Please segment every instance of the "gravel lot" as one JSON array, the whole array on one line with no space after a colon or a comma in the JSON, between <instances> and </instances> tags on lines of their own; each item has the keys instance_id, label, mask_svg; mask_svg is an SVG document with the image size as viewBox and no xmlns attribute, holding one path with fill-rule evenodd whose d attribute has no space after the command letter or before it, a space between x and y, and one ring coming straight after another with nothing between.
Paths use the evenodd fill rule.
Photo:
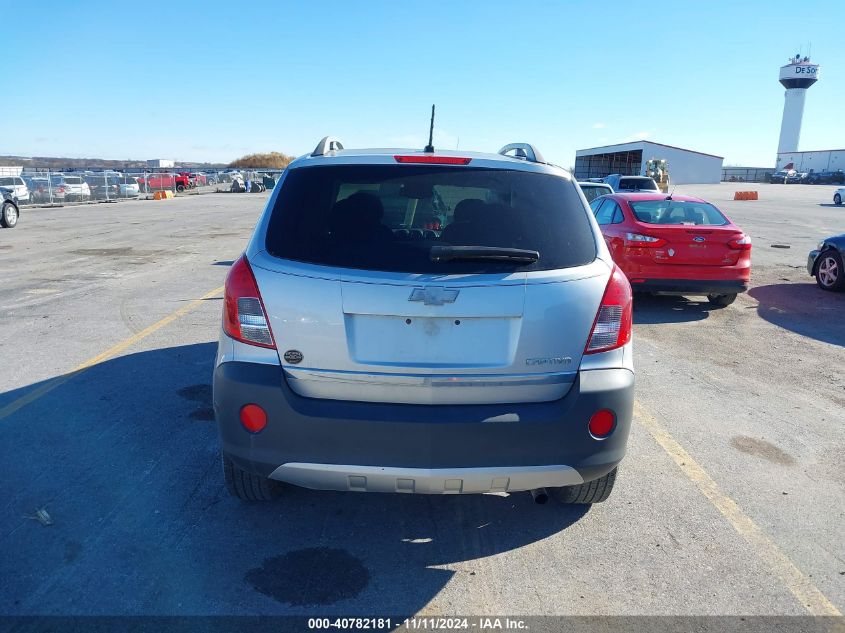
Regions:
<instances>
[{"instance_id":1,"label":"gravel lot","mask_svg":"<svg viewBox=\"0 0 845 633\"><path fill-rule=\"evenodd\" d=\"M845 610L845 294L823 293L805 271L806 253L824 236L845 231L845 208L831 205L833 187L721 184L677 188L713 201L753 237L753 288L726 309L683 298L638 297L635 304L636 424L611 500L587 509L535 505L528 494L454 497L363 495L294 490L276 504L244 505L228 497L223 487L211 401L211 373L221 309L220 291L229 264L240 254L267 196L263 194L187 196L173 200L24 210L17 229L0 231L0 372L0 614L574 614L635 615L836 614ZM758 189L759 201L732 202L734 190ZM51 526L32 518L46 508Z\"/></svg>"}]
</instances>

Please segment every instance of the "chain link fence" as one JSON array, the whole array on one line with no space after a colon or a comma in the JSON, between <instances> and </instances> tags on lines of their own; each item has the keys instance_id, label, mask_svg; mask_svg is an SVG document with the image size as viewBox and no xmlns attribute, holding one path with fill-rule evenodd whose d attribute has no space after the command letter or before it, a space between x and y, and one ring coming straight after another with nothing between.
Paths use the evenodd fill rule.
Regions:
<instances>
[{"instance_id":1,"label":"chain link fence","mask_svg":"<svg viewBox=\"0 0 845 633\"><path fill-rule=\"evenodd\" d=\"M727 167L722 169L722 176L721 180L724 182L739 182L766 183L770 182L772 175L775 171L773 168L757 168L735 167Z\"/></svg>"},{"instance_id":2,"label":"chain link fence","mask_svg":"<svg viewBox=\"0 0 845 633\"><path fill-rule=\"evenodd\" d=\"M259 170L239 170L235 169L192 171L177 168L173 169L80 170L76 169L52 169L1 167L0 172L0 186L12 190L21 205L61 205L71 203L106 202L148 198L161 191L169 191L178 196L198 193L260 191L273 188L281 172L277 169Z\"/></svg>"}]
</instances>

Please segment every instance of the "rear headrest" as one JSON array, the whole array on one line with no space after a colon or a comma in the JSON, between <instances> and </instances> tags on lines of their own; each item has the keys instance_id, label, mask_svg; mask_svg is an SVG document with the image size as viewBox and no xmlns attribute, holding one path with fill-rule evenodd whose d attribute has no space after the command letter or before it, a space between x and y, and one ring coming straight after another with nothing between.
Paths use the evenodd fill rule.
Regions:
<instances>
[{"instance_id":1,"label":"rear headrest","mask_svg":"<svg viewBox=\"0 0 845 633\"><path fill-rule=\"evenodd\" d=\"M485 212L485 204L482 200L476 199L465 199L458 203L455 208L453 218L453 222L476 222L482 219Z\"/></svg>"},{"instance_id":2,"label":"rear headrest","mask_svg":"<svg viewBox=\"0 0 845 633\"><path fill-rule=\"evenodd\" d=\"M336 203L332 209L331 227L335 230L343 230L353 227L370 227L379 224L384 214L384 210L381 200L375 195L364 192L358 192Z\"/></svg>"}]
</instances>

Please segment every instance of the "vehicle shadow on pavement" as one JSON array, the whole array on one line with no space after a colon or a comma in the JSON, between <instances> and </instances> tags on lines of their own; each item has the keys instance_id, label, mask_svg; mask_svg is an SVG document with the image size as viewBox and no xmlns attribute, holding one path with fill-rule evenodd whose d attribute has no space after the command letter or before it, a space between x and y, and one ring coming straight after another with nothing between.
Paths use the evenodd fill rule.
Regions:
<instances>
[{"instance_id":1,"label":"vehicle shadow on pavement","mask_svg":"<svg viewBox=\"0 0 845 633\"><path fill-rule=\"evenodd\" d=\"M706 298L687 298L682 296L660 295L654 295L639 293L635 293L633 304L633 321L635 325L647 324L680 323L702 320L708 318L710 311L721 309L710 304Z\"/></svg>"},{"instance_id":2,"label":"vehicle shadow on pavement","mask_svg":"<svg viewBox=\"0 0 845 633\"><path fill-rule=\"evenodd\" d=\"M48 389L49 381L0 394L0 409L41 388L43 393L0 421L0 501L0 614L334 614L417 613L458 574L464 586L488 587L489 557L535 543L567 528L588 513L589 506L535 505L528 493L508 495L425 496L322 492L292 488L277 502L247 505L228 496L223 484L210 387L216 344L204 343L135 353L100 363ZM40 509L47 511L50 524L35 519ZM474 601L464 603L471 612Z\"/></svg>"},{"instance_id":3,"label":"vehicle shadow on pavement","mask_svg":"<svg viewBox=\"0 0 845 633\"><path fill-rule=\"evenodd\" d=\"M757 313L760 317L777 326L816 340L840 346L845 346L845 328L842 323L842 315L845 310L845 293L823 291L814 283L782 283L753 287L748 294L758 301Z\"/></svg>"},{"instance_id":4,"label":"vehicle shadow on pavement","mask_svg":"<svg viewBox=\"0 0 845 633\"><path fill-rule=\"evenodd\" d=\"M837 208L844 209L845 209L842 204L838 205L834 203L819 203L818 206L823 207Z\"/></svg>"}]
</instances>

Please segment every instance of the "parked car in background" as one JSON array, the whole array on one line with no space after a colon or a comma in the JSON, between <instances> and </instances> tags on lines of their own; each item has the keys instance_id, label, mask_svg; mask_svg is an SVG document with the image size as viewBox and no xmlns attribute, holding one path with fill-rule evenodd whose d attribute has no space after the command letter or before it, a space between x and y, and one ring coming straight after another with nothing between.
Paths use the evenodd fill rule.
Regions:
<instances>
[{"instance_id":1,"label":"parked car in background","mask_svg":"<svg viewBox=\"0 0 845 633\"><path fill-rule=\"evenodd\" d=\"M836 291L845 289L845 268L843 268L843 253L845 253L845 233L827 238L819 243L816 249L812 250L808 255L807 266L808 273L815 278L819 287L829 291Z\"/></svg>"},{"instance_id":2,"label":"parked car in background","mask_svg":"<svg viewBox=\"0 0 845 633\"><path fill-rule=\"evenodd\" d=\"M312 155L295 160L276 189L244 253L231 267L225 285L222 328L213 385L214 410L219 429L225 483L232 496L254 501L271 499L288 483L311 488L347 491L440 494L531 491L540 503L550 496L564 503L597 503L610 496L631 426L634 380L631 344L631 286L612 260L569 173L546 163L536 150L525 144L508 145L501 151L522 149L524 160L496 154L386 150L324 151L325 138ZM443 230L422 231L436 211L446 216Z\"/></svg>"},{"instance_id":3,"label":"parked car in background","mask_svg":"<svg viewBox=\"0 0 845 633\"><path fill-rule=\"evenodd\" d=\"M31 203L49 203L51 200L51 187L50 180L45 177L36 176L29 178L28 185L30 192Z\"/></svg>"},{"instance_id":4,"label":"parked car in background","mask_svg":"<svg viewBox=\"0 0 845 633\"><path fill-rule=\"evenodd\" d=\"M203 175L205 175L207 185L214 185L218 184L218 177L216 173L212 172L207 172Z\"/></svg>"},{"instance_id":5,"label":"parked car in background","mask_svg":"<svg viewBox=\"0 0 845 633\"><path fill-rule=\"evenodd\" d=\"M54 174L50 177L54 202L88 201L91 197L91 191L89 185L81 176L76 175Z\"/></svg>"},{"instance_id":6,"label":"parked car in background","mask_svg":"<svg viewBox=\"0 0 845 633\"><path fill-rule=\"evenodd\" d=\"M205 174L198 172L193 172L188 174L191 181L195 187L207 185L207 178Z\"/></svg>"},{"instance_id":7,"label":"parked car in background","mask_svg":"<svg viewBox=\"0 0 845 633\"><path fill-rule=\"evenodd\" d=\"M0 187L0 227L5 228L14 228L17 224L19 217L19 204L15 196L13 188Z\"/></svg>"},{"instance_id":8,"label":"parked car in background","mask_svg":"<svg viewBox=\"0 0 845 633\"><path fill-rule=\"evenodd\" d=\"M118 178L120 198L132 198L140 196L140 187L137 177L127 175L123 175Z\"/></svg>"},{"instance_id":9,"label":"parked car in background","mask_svg":"<svg viewBox=\"0 0 845 633\"><path fill-rule=\"evenodd\" d=\"M117 200L120 196L120 189L119 182L116 176L109 176L98 174L87 174L82 177L88 185L90 190L92 199L103 200Z\"/></svg>"},{"instance_id":10,"label":"parked car in background","mask_svg":"<svg viewBox=\"0 0 845 633\"><path fill-rule=\"evenodd\" d=\"M219 183L231 183L234 179L239 179L243 180L243 175L239 171L235 170L227 170L219 173Z\"/></svg>"},{"instance_id":11,"label":"parked car in background","mask_svg":"<svg viewBox=\"0 0 845 633\"><path fill-rule=\"evenodd\" d=\"M841 187L843 188L839 188L834 192L833 199L834 204L839 205L843 204L842 203L845 198L845 187Z\"/></svg>"},{"instance_id":12,"label":"parked car in background","mask_svg":"<svg viewBox=\"0 0 845 633\"><path fill-rule=\"evenodd\" d=\"M647 193L616 194L595 199L591 205L605 240L614 259L629 279L634 290L661 294L706 295L711 304L722 306L732 304L738 293L745 292L750 281L751 259L751 239L713 205L696 197Z\"/></svg>"},{"instance_id":13,"label":"parked car in background","mask_svg":"<svg viewBox=\"0 0 845 633\"><path fill-rule=\"evenodd\" d=\"M592 182L577 182L580 188L588 202L590 202L600 196L614 193L613 189L609 184Z\"/></svg>"},{"instance_id":14,"label":"parked car in background","mask_svg":"<svg viewBox=\"0 0 845 633\"><path fill-rule=\"evenodd\" d=\"M139 179L139 183L144 187L145 191L174 190L180 192L184 191L192 187L189 177L186 175L170 173L151 173Z\"/></svg>"},{"instance_id":15,"label":"parked car in background","mask_svg":"<svg viewBox=\"0 0 845 633\"><path fill-rule=\"evenodd\" d=\"M794 170L782 170L773 173L770 178L770 183L775 184L786 184L790 178L794 179L798 173Z\"/></svg>"},{"instance_id":16,"label":"parked car in background","mask_svg":"<svg viewBox=\"0 0 845 633\"><path fill-rule=\"evenodd\" d=\"M810 184L845 184L845 173L841 169L836 171L831 171L813 172L808 175L806 182Z\"/></svg>"},{"instance_id":17,"label":"parked car in background","mask_svg":"<svg viewBox=\"0 0 845 633\"><path fill-rule=\"evenodd\" d=\"M611 174L603 179L604 182L612 187L615 192L626 192L649 191L660 192L659 188L656 183L652 178L645 176L625 176L618 174Z\"/></svg>"},{"instance_id":18,"label":"parked car in background","mask_svg":"<svg viewBox=\"0 0 845 633\"><path fill-rule=\"evenodd\" d=\"M786 184L801 184L806 183L807 179L809 175L807 172L799 172L795 171L789 173L786 178Z\"/></svg>"},{"instance_id":19,"label":"parked car in background","mask_svg":"<svg viewBox=\"0 0 845 633\"><path fill-rule=\"evenodd\" d=\"M28 186L21 176L0 176L0 187L6 188L12 190L17 200L17 204L26 204L30 202L30 192Z\"/></svg>"}]
</instances>

